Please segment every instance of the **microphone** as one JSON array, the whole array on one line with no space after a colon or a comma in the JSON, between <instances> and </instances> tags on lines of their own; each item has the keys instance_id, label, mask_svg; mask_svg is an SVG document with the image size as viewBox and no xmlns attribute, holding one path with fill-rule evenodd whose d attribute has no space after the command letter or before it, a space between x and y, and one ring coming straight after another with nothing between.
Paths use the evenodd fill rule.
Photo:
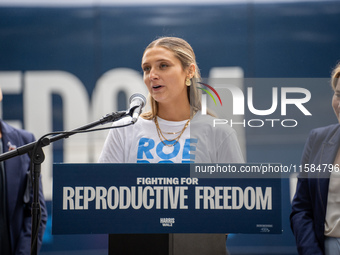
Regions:
<instances>
[{"instance_id":1,"label":"microphone","mask_svg":"<svg viewBox=\"0 0 340 255\"><path fill-rule=\"evenodd\" d=\"M142 94L136 93L132 95L129 100L130 106L129 114L132 118L132 123L135 123L137 120L142 111L142 109L145 105L146 103L146 99Z\"/></svg>"}]
</instances>

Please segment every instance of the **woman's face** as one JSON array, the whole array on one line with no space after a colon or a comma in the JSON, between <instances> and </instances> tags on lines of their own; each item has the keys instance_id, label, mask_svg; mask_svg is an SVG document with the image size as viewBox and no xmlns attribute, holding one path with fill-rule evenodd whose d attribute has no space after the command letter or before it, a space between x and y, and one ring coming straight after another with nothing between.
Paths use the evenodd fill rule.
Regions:
<instances>
[{"instance_id":1,"label":"woman's face","mask_svg":"<svg viewBox=\"0 0 340 255\"><path fill-rule=\"evenodd\" d=\"M164 103L185 102L185 99L188 103L187 90L187 86L185 85L185 81L189 74L189 70L184 70L179 59L174 56L173 52L169 50L162 47L154 47L145 51L144 55L142 59L142 65L144 82L154 100L161 104Z\"/></svg>"},{"instance_id":2,"label":"woman's face","mask_svg":"<svg viewBox=\"0 0 340 255\"><path fill-rule=\"evenodd\" d=\"M336 115L337 118L340 123L340 79L338 79L337 85L334 91L334 93L332 101L332 106Z\"/></svg>"}]
</instances>

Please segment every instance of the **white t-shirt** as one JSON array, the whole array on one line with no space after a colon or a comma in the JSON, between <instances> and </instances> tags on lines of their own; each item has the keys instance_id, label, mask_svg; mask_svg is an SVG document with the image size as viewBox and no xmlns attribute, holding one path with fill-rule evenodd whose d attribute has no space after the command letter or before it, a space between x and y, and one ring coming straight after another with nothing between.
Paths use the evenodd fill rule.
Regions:
<instances>
[{"instance_id":1,"label":"white t-shirt","mask_svg":"<svg viewBox=\"0 0 340 255\"><path fill-rule=\"evenodd\" d=\"M146 120L141 118L133 125L122 128L111 129L106 140L101 154L99 160L102 163L244 163L243 156L237 140L236 133L229 125L221 125L213 126L213 117L206 115L202 115L199 111L193 118L179 140L174 146L168 147L160 139L157 133L156 125L153 120ZM164 136L168 139L173 139L180 134L165 134L169 132L177 132L182 130L187 121L168 121L158 118L158 122ZM130 118L126 118L125 122L129 122Z\"/></svg>"}]
</instances>

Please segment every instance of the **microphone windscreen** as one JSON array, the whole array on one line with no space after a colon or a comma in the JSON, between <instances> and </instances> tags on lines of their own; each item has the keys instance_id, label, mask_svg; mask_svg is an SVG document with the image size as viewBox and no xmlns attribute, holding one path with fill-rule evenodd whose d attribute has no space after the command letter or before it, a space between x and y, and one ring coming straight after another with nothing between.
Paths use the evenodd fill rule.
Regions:
<instances>
[{"instance_id":1,"label":"microphone windscreen","mask_svg":"<svg viewBox=\"0 0 340 255\"><path fill-rule=\"evenodd\" d=\"M140 106L144 107L146 103L146 99L145 96L139 93L137 93L133 94L130 98L129 101L130 105L132 101L140 99L142 103L142 105Z\"/></svg>"}]
</instances>

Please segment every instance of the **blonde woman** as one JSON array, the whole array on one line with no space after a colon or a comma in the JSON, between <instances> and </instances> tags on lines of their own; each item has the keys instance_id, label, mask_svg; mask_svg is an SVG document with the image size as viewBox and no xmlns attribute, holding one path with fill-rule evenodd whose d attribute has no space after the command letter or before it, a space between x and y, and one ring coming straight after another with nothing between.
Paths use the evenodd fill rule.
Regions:
<instances>
[{"instance_id":1,"label":"blonde woman","mask_svg":"<svg viewBox=\"0 0 340 255\"><path fill-rule=\"evenodd\" d=\"M306 168L304 172L299 177L295 196L292 203L291 226L296 239L297 247L299 254L304 255L317 254L336 255L340 254L340 204L339 200L340 190L340 124L334 124L329 126L319 128L312 130L307 140L302 158L302 166L315 166L315 168L327 166L327 171L316 171ZM334 92L332 100L332 106L339 123L340 121L340 84L339 80L340 74L340 63L334 69L332 73L332 88Z\"/></svg>"},{"instance_id":2,"label":"blonde woman","mask_svg":"<svg viewBox=\"0 0 340 255\"><path fill-rule=\"evenodd\" d=\"M227 163L243 163L243 157L237 140L235 131L228 125L221 127L213 127L213 117L209 115L201 115L200 89L196 89L201 78L192 47L184 39L173 37L162 37L149 44L144 52L141 65L143 72L143 78L149 92L149 101L151 105L151 110L141 115L136 124L127 128L111 130L104 145L99 161L105 163L210 163L214 162ZM174 254L226 254L226 236L222 234L183 234L179 235L172 235Z\"/></svg>"}]
</instances>

